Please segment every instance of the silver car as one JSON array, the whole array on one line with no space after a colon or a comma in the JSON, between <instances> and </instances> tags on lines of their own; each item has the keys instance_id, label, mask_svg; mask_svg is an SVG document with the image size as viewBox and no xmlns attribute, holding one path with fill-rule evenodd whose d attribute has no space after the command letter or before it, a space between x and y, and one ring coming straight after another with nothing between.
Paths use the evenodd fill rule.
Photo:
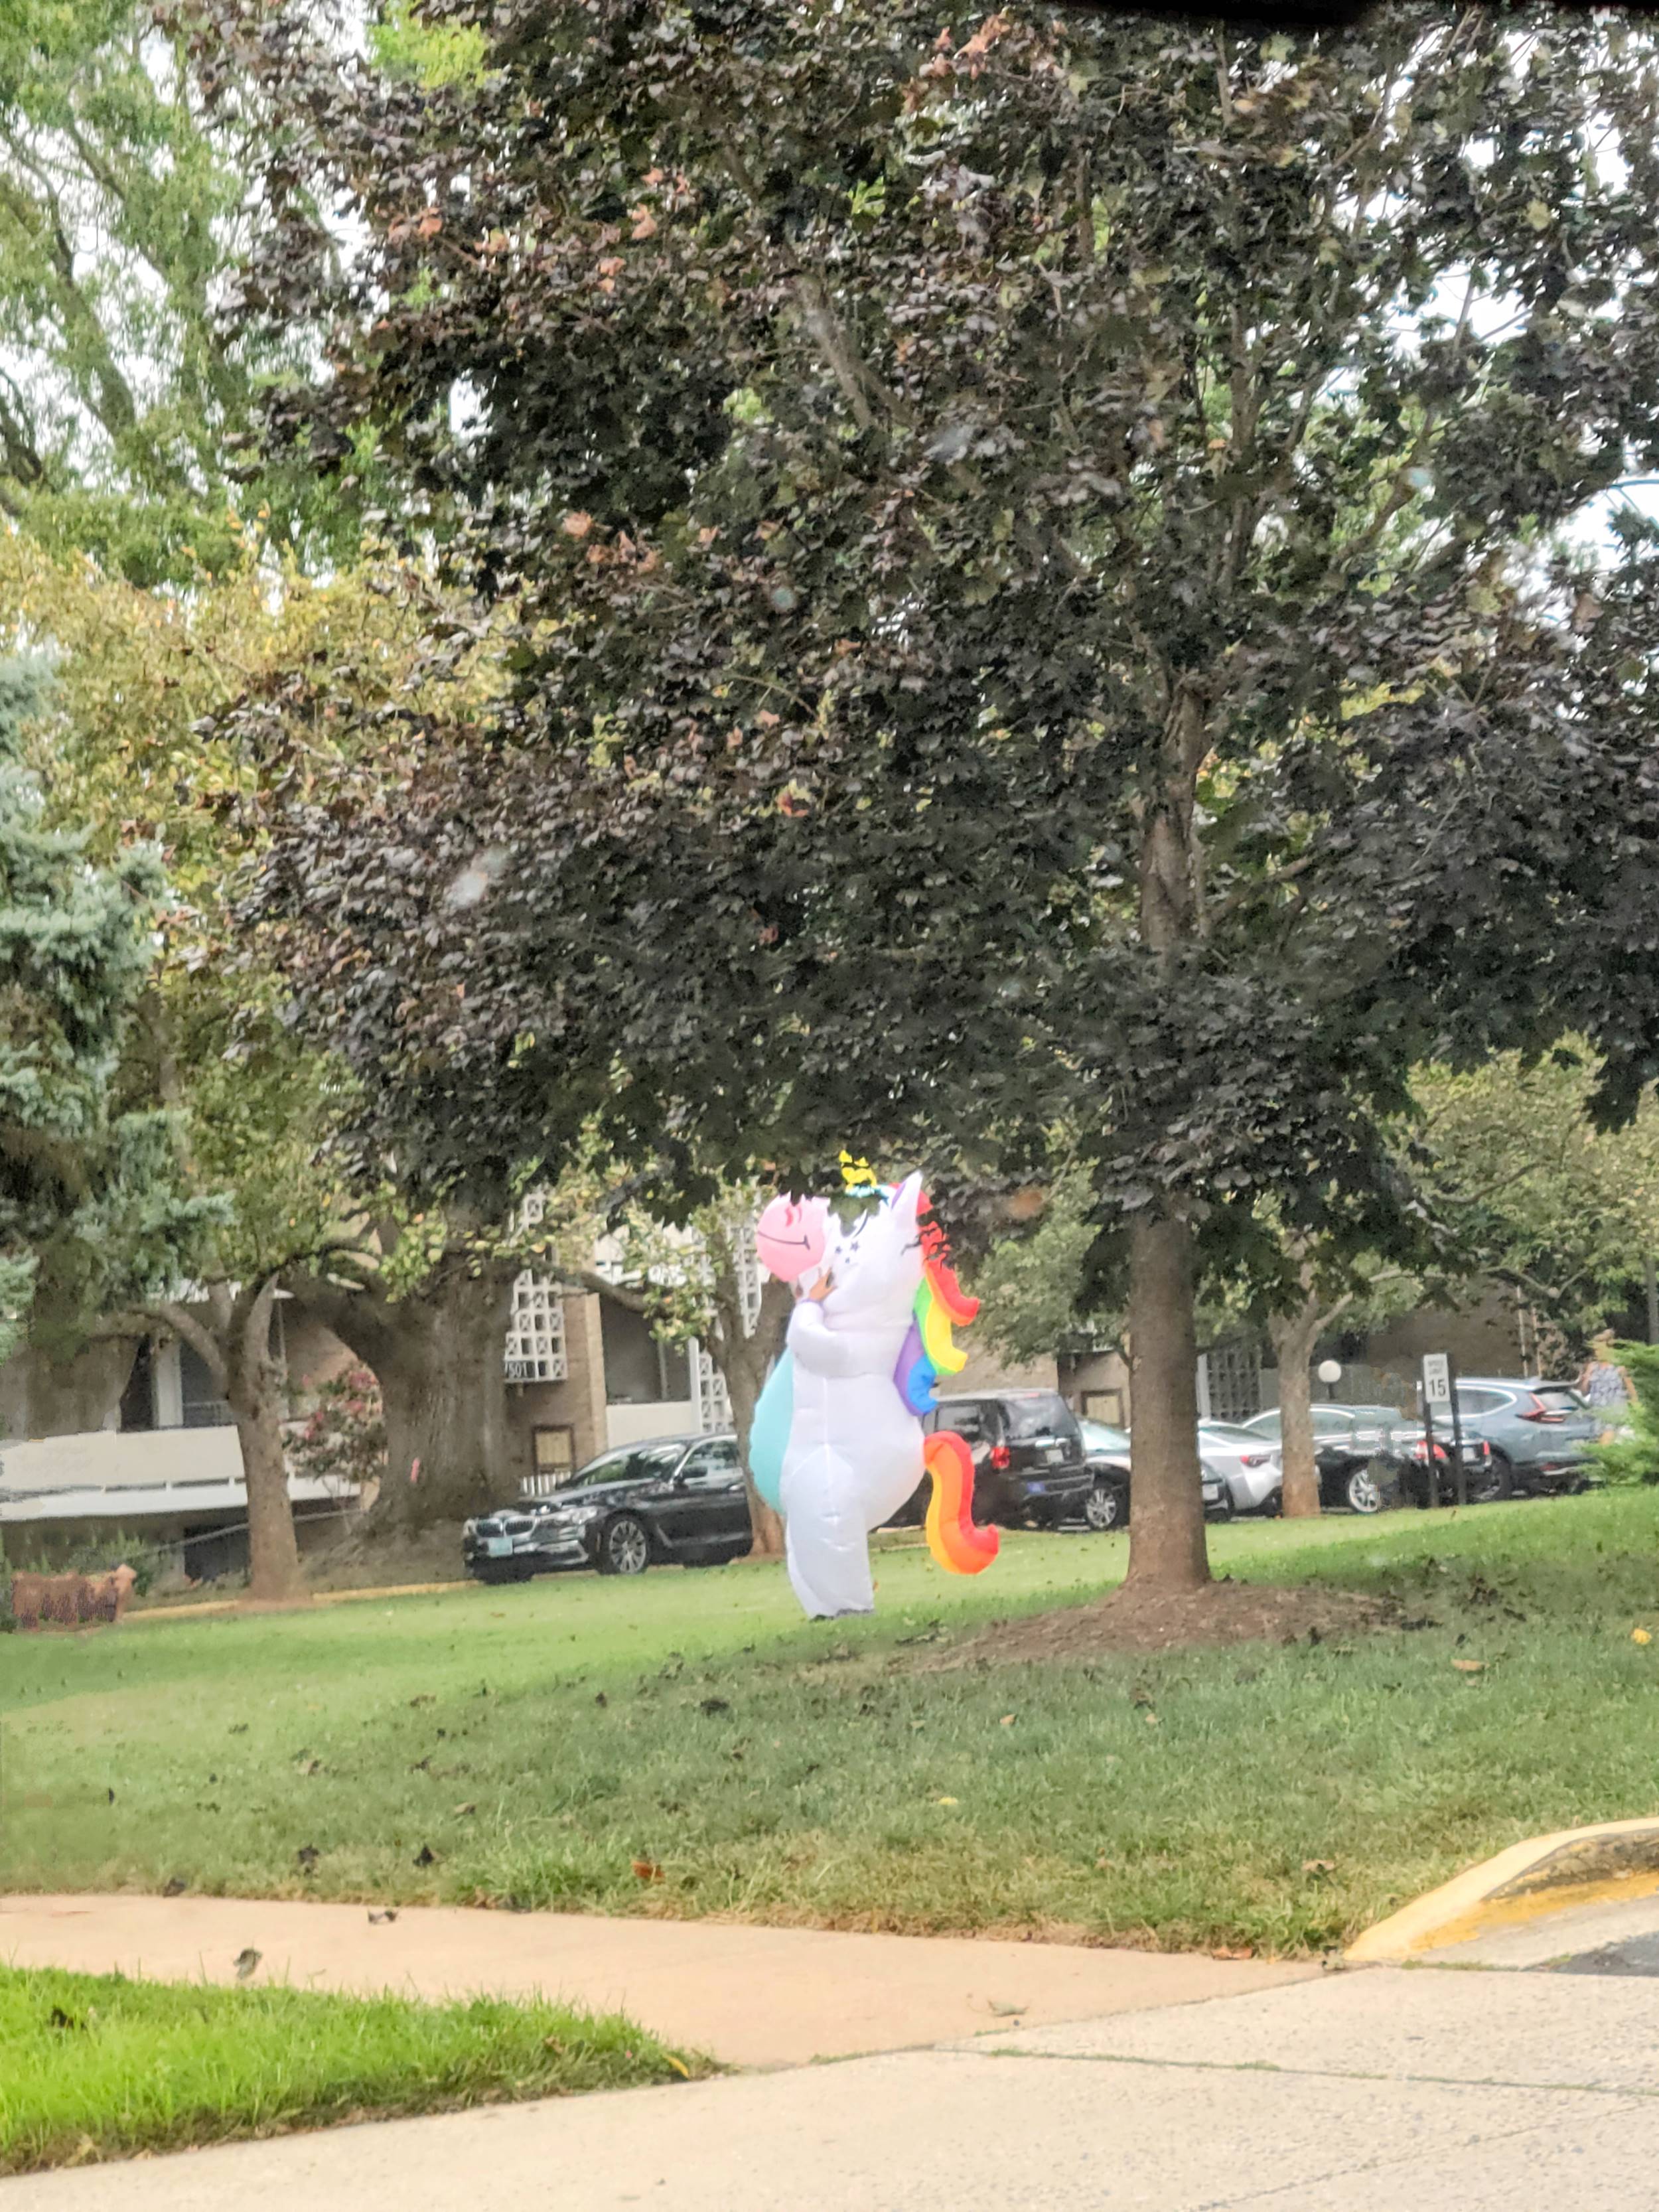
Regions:
<instances>
[{"instance_id":1,"label":"silver car","mask_svg":"<svg viewBox=\"0 0 1659 2212\"><path fill-rule=\"evenodd\" d=\"M1200 1450L1206 1470L1223 1479L1236 1512L1256 1512L1276 1507L1283 1485L1282 1452L1277 1445L1249 1428L1205 1419L1199 1424Z\"/></svg>"},{"instance_id":2,"label":"silver car","mask_svg":"<svg viewBox=\"0 0 1659 2212\"><path fill-rule=\"evenodd\" d=\"M1126 1526L1129 1516L1131 1470L1129 1432L1085 1417L1079 1422L1093 1486L1084 1507L1088 1527L1103 1533ZM1234 1510L1231 1493L1218 1470L1212 1467L1205 1455L1200 1467L1200 1492L1206 1517L1230 1518Z\"/></svg>"}]
</instances>

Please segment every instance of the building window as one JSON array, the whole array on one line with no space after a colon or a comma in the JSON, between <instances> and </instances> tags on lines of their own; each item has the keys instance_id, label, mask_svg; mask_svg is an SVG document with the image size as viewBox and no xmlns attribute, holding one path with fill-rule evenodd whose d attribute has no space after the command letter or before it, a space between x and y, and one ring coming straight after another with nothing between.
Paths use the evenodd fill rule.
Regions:
<instances>
[{"instance_id":1,"label":"building window","mask_svg":"<svg viewBox=\"0 0 1659 2212\"><path fill-rule=\"evenodd\" d=\"M575 1432L574 1427L567 1425L538 1425L532 1431L532 1472L526 1490L530 1496L546 1496L563 1485L575 1470Z\"/></svg>"},{"instance_id":2,"label":"building window","mask_svg":"<svg viewBox=\"0 0 1659 2212\"><path fill-rule=\"evenodd\" d=\"M1245 1422L1261 1410L1260 1348L1249 1340L1236 1340L1213 1347L1204 1358L1208 1383L1209 1417L1218 1422L1233 1424Z\"/></svg>"},{"instance_id":3,"label":"building window","mask_svg":"<svg viewBox=\"0 0 1659 2212\"><path fill-rule=\"evenodd\" d=\"M155 1396L154 1353L150 1338L141 1339L136 1350L132 1366L119 1402L118 1427L122 1432L152 1431L157 1425Z\"/></svg>"},{"instance_id":4,"label":"building window","mask_svg":"<svg viewBox=\"0 0 1659 2212\"><path fill-rule=\"evenodd\" d=\"M1115 1428L1121 1428L1123 1425L1123 1394L1120 1389L1083 1393L1080 1408L1083 1417Z\"/></svg>"},{"instance_id":5,"label":"building window","mask_svg":"<svg viewBox=\"0 0 1659 2212\"><path fill-rule=\"evenodd\" d=\"M228 1403L220 1395L208 1365L188 1343L181 1340L178 1346L183 1427L197 1428L231 1425L234 1419Z\"/></svg>"},{"instance_id":6,"label":"building window","mask_svg":"<svg viewBox=\"0 0 1659 2212\"><path fill-rule=\"evenodd\" d=\"M654 1334L643 1316L611 1297L600 1297L606 1401L612 1404L643 1404L690 1401L692 1395L689 1361L685 1346L668 1345Z\"/></svg>"}]
</instances>

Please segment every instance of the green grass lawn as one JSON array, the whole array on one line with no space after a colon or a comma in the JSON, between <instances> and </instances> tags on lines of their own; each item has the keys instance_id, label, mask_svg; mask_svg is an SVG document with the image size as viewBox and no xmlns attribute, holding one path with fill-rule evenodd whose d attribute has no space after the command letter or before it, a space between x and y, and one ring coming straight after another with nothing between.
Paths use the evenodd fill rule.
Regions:
<instances>
[{"instance_id":1,"label":"green grass lawn","mask_svg":"<svg viewBox=\"0 0 1659 2212\"><path fill-rule=\"evenodd\" d=\"M176 1876L198 1892L461 1902L924 1930L1025 1928L1172 1947L1240 1945L1287 1952L1333 1944L1460 1866L1538 1829L1659 1810L1659 1494L1643 1491L1361 1522L1243 1524L1214 1532L1217 1571L1397 1593L1417 1627L1335 1644L1248 1646L1067 1666L916 1668L991 1617L1085 1599L1122 1572L1124 1538L1017 1536L980 1581L945 1577L919 1547L884 1552L873 1621L805 1624L777 1568L653 1571L635 1583L552 1577L526 1587L318 1608L313 1613L136 1625L80 1638L0 1640L0 1884L18 1888L160 1887Z\"/></svg>"},{"instance_id":2,"label":"green grass lawn","mask_svg":"<svg viewBox=\"0 0 1659 2212\"><path fill-rule=\"evenodd\" d=\"M422 2113L511 2100L689 2078L707 2065L678 2057L619 2017L592 2018L548 2004L483 2001L430 2006L392 1996L346 1997L270 1987L239 1990L0 1968L0 2176L137 2153L179 2149L356 2119Z\"/></svg>"}]
</instances>

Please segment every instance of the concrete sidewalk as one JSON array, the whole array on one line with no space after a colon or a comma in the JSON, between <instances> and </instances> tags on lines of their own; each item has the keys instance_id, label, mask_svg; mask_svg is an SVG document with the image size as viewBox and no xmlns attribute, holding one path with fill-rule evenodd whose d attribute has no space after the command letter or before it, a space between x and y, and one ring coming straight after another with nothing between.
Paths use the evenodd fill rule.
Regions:
<instances>
[{"instance_id":1,"label":"concrete sidewalk","mask_svg":"<svg viewBox=\"0 0 1659 2212\"><path fill-rule=\"evenodd\" d=\"M1659 1982L1382 1966L1194 2005L793 2071L354 2129L0 2184L3 2212L443 2212L482 2201L501 2212L612 2212L639 2204L690 2212L1190 2212L1270 2205L1273 2212L1625 2212L1651 2199L1659 2159Z\"/></svg>"},{"instance_id":2,"label":"concrete sidewalk","mask_svg":"<svg viewBox=\"0 0 1659 2212\"><path fill-rule=\"evenodd\" d=\"M364 1905L184 1897L66 1895L0 1897L0 1961L167 1979L231 1981L237 1956L249 1947L262 1954L257 1979L327 1990L395 1990L430 1998L472 1992L564 1998L592 2010L620 2010L668 2041L740 2066L767 2067L925 2045L1016 2025L1039 2026L1200 2000L1308 1977L1316 1967L1006 1941L901 1937L695 1922L411 1906L374 1923Z\"/></svg>"}]
</instances>

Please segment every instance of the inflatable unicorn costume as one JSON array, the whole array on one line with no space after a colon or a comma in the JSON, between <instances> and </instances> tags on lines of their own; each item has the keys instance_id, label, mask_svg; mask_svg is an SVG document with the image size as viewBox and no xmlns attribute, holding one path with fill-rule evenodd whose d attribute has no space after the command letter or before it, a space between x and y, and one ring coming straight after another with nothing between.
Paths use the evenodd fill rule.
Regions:
<instances>
[{"instance_id":1,"label":"inflatable unicorn costume","mask_svg":"<svg viewBox=\"0 0 1659 2212\"><path fill-rule=\"evenodd\" d=\"M929 1222L920 1176L880 1189L850 1226L842 1226L827 1200L775 1200L757 1224L757 1246L763 1267L798 1290L785 1352L761 1395L750 1438L750 1464L757 1491L786 1517L787 1569L795 1592L809 1616L829 1617L874 1610L867 1536L908 1501L927 1473L933 1479L927 1535L935 1559L954 1572L978 1573L997 1555L997 1533L972 1522L973 1462L963 1438L947 1431L924 1437L921 1419L934 1407L933 1384L966 1363L952 1340L952 1324L970 1322L979 1308L957 1285L939 1228Z\"/></svg>"}]
</instances>

